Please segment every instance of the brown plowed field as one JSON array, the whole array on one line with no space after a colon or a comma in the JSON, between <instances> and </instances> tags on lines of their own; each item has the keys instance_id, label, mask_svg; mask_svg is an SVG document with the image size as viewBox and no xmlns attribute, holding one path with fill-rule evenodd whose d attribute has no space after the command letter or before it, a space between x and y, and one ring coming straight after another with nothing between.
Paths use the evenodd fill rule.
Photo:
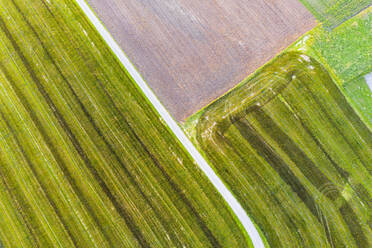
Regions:
<instances>
[{"instance_id":1,"label":"brown plowed field","mask_svg":"<svg viewBox=\"0 0 372 248\"><path fill-rule=\"evenodd\" d=\"M165 106L176 119L181 121L216 98L224 93L277 54L303 34L316 25L315 19L298 0L274 1L270 0L121 0L88 0L91 6Z\"/></svg>"}]
</instances>

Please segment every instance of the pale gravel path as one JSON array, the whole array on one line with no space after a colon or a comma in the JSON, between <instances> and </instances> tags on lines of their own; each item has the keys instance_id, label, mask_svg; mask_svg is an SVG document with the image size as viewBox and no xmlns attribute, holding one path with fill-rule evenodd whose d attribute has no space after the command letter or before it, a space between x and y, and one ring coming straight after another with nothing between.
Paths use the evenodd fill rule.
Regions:
<instances>
[{"instance_id":1,"label":"pale gravel path","mask_svg":"<svg viewBox=\"0 0 372 248\"><path fill-rule=\"evenodd\" d=\"M114 53L146 96L169 127L186 149L219 192L231 208L249 235L253 243L254 247L259 248L264 247L264 244L256 228L240 204L227 188L195 147L187 137L177 123L164 107L152 91L115 41L99 20L85 1L86 0L76 0L77 3Z\"/></svg>"}]
</instances>

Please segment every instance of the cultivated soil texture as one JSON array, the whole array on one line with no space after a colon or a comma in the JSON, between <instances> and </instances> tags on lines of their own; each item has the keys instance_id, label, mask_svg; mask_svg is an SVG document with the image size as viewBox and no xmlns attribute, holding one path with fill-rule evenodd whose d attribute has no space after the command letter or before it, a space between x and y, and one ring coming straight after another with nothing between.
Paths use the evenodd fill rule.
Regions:
<instances>
[{"instance_id":1,"label":"cultivated soil texture","mask_svg":"<svg viewBox=\"0 0 372 248\"><path fill-rule=\"evenodd\" d=\"M300 36L311 29L316 25L315 19L298 0L279 1L243 0L226 1L168 0L88 0L90 5L154 91L168 110L178 121L182 121L187 117L212 101L234 86L293 42Z\"/></svg>"}]
</instances>

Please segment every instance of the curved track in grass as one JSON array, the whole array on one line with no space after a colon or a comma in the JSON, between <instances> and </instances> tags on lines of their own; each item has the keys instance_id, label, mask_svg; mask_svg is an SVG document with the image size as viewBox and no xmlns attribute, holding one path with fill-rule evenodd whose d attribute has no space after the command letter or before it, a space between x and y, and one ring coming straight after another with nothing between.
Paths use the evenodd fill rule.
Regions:
<instances>
[{"instance_id":1,"label":"curved track in grass","mask_svg":"<svg viewBox=\"0 0 372 248\"><path fill-rule=\"evenodd\" d=\"M202 111L196 122L194 139L218 173L226 182L239 201L261 230L272 247L370 247L372 243L371 214L372 133L351 107L335 83L321 64L304 54L293 52L280 55L249 79Z\"/></svg>"}]
</instances>

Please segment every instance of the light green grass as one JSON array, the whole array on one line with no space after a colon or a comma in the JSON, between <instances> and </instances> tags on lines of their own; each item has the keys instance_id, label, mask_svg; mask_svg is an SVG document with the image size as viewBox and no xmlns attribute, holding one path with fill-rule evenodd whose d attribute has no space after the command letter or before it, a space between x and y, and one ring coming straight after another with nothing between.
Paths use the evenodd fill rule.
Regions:
<instances>
[{"instance_id":1,"label":"light green grass","mask_svg":"<svg viewBox=\"0 0 372 248\"><path fill-rule=\"evenodd\" d=\"M372 71L372 58L371 54L372 48L372 6L351 19L331 31L326 30L321 26L316 27L305 35L286 50L299 50L304 53L308 54L320 61L333 75L337 83L341 85L349 81L357 78Z\"/></svg>"},{"instance_id":2,"label":"light green grass","mask_svg":"<svg viewBox=\"0 0 372 248\"><path fill-rule=\"evenodd\" d=\"M330 73L333 79L350 102L369 127L372 129L372 121L367 117L369 109L365 104L372 101L372 96L366 92L362 93L356 90L349 90L358 86L364 87L360 82L360 78L372 71L372 16L372 6L331 31L325 29L321 26L316 27L301 38L286 50L289 51L300 51L313 57L322 63L322 64ZM356 86L352 86L353 82L355 82Z\"/></svg>"},{"instance_id":3,"label":"light green grass","mask_svg":"<svg viewBox=\"0 0 372 248\"><path fill-rule=\"evenodd\" d=\"M372 232L369 224L371 220L371 210L372 134L351 107L323 66L306 55L292 52L284 54L275 59L233 90L201 111L189 126L195 128L189 132L198 146L230 188L264 234L271 247L370 247L372 243Z\"/></svg>"},{"instance_id":4,"label":"light green grass","mask_svg":"<svg viewBox=\"0 0 372 248\"><path fill-rule=\"evenodd\" d=\"M355 15L372 4L370 0L300 0L319 21L329 28L333 28Z\"/></svg>"},{"instance_id":5,"label":"light green grass","mask_svg":"<svg viewBox=\"0 0 372 248\"><path fill-rule=\"evenodd\" d=\"M365 123L370 124L371 127L372 125L372 94L371 90L368 86L364 77L363 76L361 77L356 79L348 82L343 85L343 88L346 93L349 97L350 98L350 102L355 109L357 109Z\"/></svg>"},{"instance_id":6,"label":"light green grass","mask_svg":"<svg viewBox=\"0 0 372 248\"><path fill-rule=\"evenodd\" d=\"M0 0L0 237L4 247L251 247L251 242L224 201L162 121L159 116L74 2L67 0Z\"/></svg>"}]
</instances>

